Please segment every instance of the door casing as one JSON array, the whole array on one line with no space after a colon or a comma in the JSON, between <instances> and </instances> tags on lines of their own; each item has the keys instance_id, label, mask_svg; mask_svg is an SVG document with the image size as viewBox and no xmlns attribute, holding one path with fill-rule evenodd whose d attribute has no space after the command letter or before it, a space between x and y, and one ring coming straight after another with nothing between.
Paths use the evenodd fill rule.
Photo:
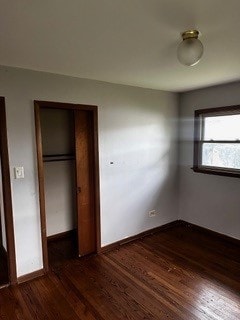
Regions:
<instances>
[{"instance_id":1,"label":"door casing","mask_svg":"<svg viewBox=\"0 0 240 320\"><path fill-rule=\"evenodd\" d=\"M8 144L7 135L6 114L5 105L5 101L4 97L0 97L0 155L1 159L2 179L3 201L6 232L7 247L8 267L9 279L9 283L13 285L17 283L16 266L15 244L14 239L14 234L13 215L12 206L11 185L9 163Z\"/></svg>"},{"instance_id":2,"label":"door casing","mask_svg":"<svg viewBox=\"0 0 240 320\"><path fill-rule=\"evenodd\" d=\"M95 228L96 253L100 253L101 249L100 219L100 202L99 179L99 162L98 139L98 107L91 105L76 104L56 102L42 101L34 100L35 118L36 141L37 153L38 171L39 193L40 214L41 228L42 245L43 259L43 269L44 273L47 273L49 269L48 258L46 220L45 201L44 178L43 153L42 148L41 126L40 121L40 109L42 108L74 110L86 111L89 115L92 121L93 145L92 152L93 150L93 181L94 179L93 188L94 206Z\"/></svg>"}]
</instances>

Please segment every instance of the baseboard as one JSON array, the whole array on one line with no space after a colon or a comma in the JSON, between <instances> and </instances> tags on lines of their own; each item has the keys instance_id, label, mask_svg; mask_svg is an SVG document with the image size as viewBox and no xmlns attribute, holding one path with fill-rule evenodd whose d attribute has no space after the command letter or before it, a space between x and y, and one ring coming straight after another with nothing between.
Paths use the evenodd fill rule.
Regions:
<instances>
[{"instance_id":1,"label":"baseboard","mask_svg":"<svg viewBox=\"0 0 240 320\"><path fill-rule=\"evenodd\" d=\"M146 231L140 233L136 235L126 238L123 239L108 245L101 247L100 254L105 253L114 249L115 249L120 246L139 239L162 231L168 229L175 227L181 224L183 222L179 220L174 220L176 221L171 222L155 228L150 229Z\"/></svg>"},{"instance_id":2,"label":"baseboard","mask_svg":"<svg viewBox=\"0 0 240 320\"><path fill-rule=\"evenodd\" d=\"M18 277L17 280L18 284L19 284L35 279L44 275L45 275L44 269L40 269L40 270L35 271L31 273Z\"/></svg>"},{"instance_id":3,"label":"baseboard","mask_svg":"<svg viewBox=\"0 0 240 320\"><path fill-rule=\"evenodd\" d=\"M240 247L240 240L226 235L209 229L204 227L199 226L195 224L190 223L182 220L178 220L179 222L180 223L185 226L206 235L211 236L222 241L227 242Z\"/></svg>"},{"instance_id":4,"label":"baseboard","mask_svg":"<svg viewBox=\"0 0 240 320\"><path fill-rule=\"evenodd\" d=\"M76 235L77 231L78 230L75 229L71 230L60 233L53 235L47 237L47 240L48 242L60 240L62 239Z\"/></svg>"},{"instance_id":5,"label":"baseboard","mask_svg":"<svg viewBox=\"0 0 240 320\"><path fill-rule=\"evenodd\" d=\"M115 249L120 246L139 239L152 234L156 233L181 225L191 229L215 238L216 239L227 242L240 247L240 240L231 237L200 226L187 222L183 220L176 220L174 221L169 223L152 229L146 231L138 234L121 240L105 246L101 248L100 252L101 254Z\"/></svg>"}]
</instances>

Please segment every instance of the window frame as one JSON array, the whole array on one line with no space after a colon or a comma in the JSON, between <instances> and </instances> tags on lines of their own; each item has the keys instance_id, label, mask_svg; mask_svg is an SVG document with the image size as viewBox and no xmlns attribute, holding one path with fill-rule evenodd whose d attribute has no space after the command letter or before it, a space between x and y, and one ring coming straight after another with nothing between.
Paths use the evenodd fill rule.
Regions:
<instances>
[{"instance_id":1,"label":"window frame","mask_svg":"<svg viewBox=\"0 0 240 320\"><path fill-rule=\"evenodd\" d=\"M219 116L235 115L240 114L240 105L236 105L232 106L228 106L195 110L194 115L194 148L193 165L192 169L194 172L217 175L235 177L240 177L240 169L234 169L218 167L210 166L205 166L201 164L202 160L202 146L205 141L202 139L204 130L204 123L202 124L204 117ZM240 143L240 139L235 141L231 140L227 141L227 140L211 140L207 143Z\"/></svg>"}]
</instances>

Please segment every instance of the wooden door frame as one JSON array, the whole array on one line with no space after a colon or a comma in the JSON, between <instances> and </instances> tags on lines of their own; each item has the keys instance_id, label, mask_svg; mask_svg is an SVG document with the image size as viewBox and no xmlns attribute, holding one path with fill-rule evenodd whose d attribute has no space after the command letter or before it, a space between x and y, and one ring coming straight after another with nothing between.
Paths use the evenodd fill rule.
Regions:
<instances>
[{"instance_id":1,"label":"wooden door frame","mask_svg":"<svg viewBox=\"0 0 240 320\"><path fill-rule=\"evenodd\" d=\"M17 283L16 266L15 244L14 237L14 233L13 214L12 205L11 184L9 164L8 144L7 135L6 115L5 102L5 98L0 96L0 155L1 159L2 179L3 200L4 212L7 246L8 269L9 277L9 282L13 285Z\"/></svg>"},{"instance_id":2,"label":"wooden door frame","mask_svg":"<svg viewBox=\"0 0 240 320\"><path fill-rule=\"evenodd\" d=\"M40 118L40 108L49 109L54 109L77 110L87 111L92 115L93 125L94 163L94 189L95 211L96 231L95 229L96 247L96 252L100 254L101 248L101 242L100 219L100 199L99 176L99 162L98 139L98 107L93 105L75 104L69 103L55 102L34 100L35 118L36 141L38 170L39 192L40 215L41 227L42 246L43 258L43 270L46 274L49 269L48 259L48 255L46 227L45 195L44 184L44 170L43 161L42 140Z\"/></svg>"}]
</instances>

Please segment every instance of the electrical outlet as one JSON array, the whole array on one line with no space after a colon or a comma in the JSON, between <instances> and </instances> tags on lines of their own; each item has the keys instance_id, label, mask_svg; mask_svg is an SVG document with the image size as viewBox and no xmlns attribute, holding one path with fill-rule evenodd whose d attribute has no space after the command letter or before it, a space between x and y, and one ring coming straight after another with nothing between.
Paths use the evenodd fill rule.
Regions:
<instances>
[{"instance_id":1,"label":"electrical outlet","mask_svg":"<svg viewBox=\"0 0 240 320\"><path fill-rule=\"evenodd\" d=\"M156 216L157 212L156 214L156 210L152 210L148 212L150 218L151 217L152 217Z\"/></svg>"}]
</instances>

